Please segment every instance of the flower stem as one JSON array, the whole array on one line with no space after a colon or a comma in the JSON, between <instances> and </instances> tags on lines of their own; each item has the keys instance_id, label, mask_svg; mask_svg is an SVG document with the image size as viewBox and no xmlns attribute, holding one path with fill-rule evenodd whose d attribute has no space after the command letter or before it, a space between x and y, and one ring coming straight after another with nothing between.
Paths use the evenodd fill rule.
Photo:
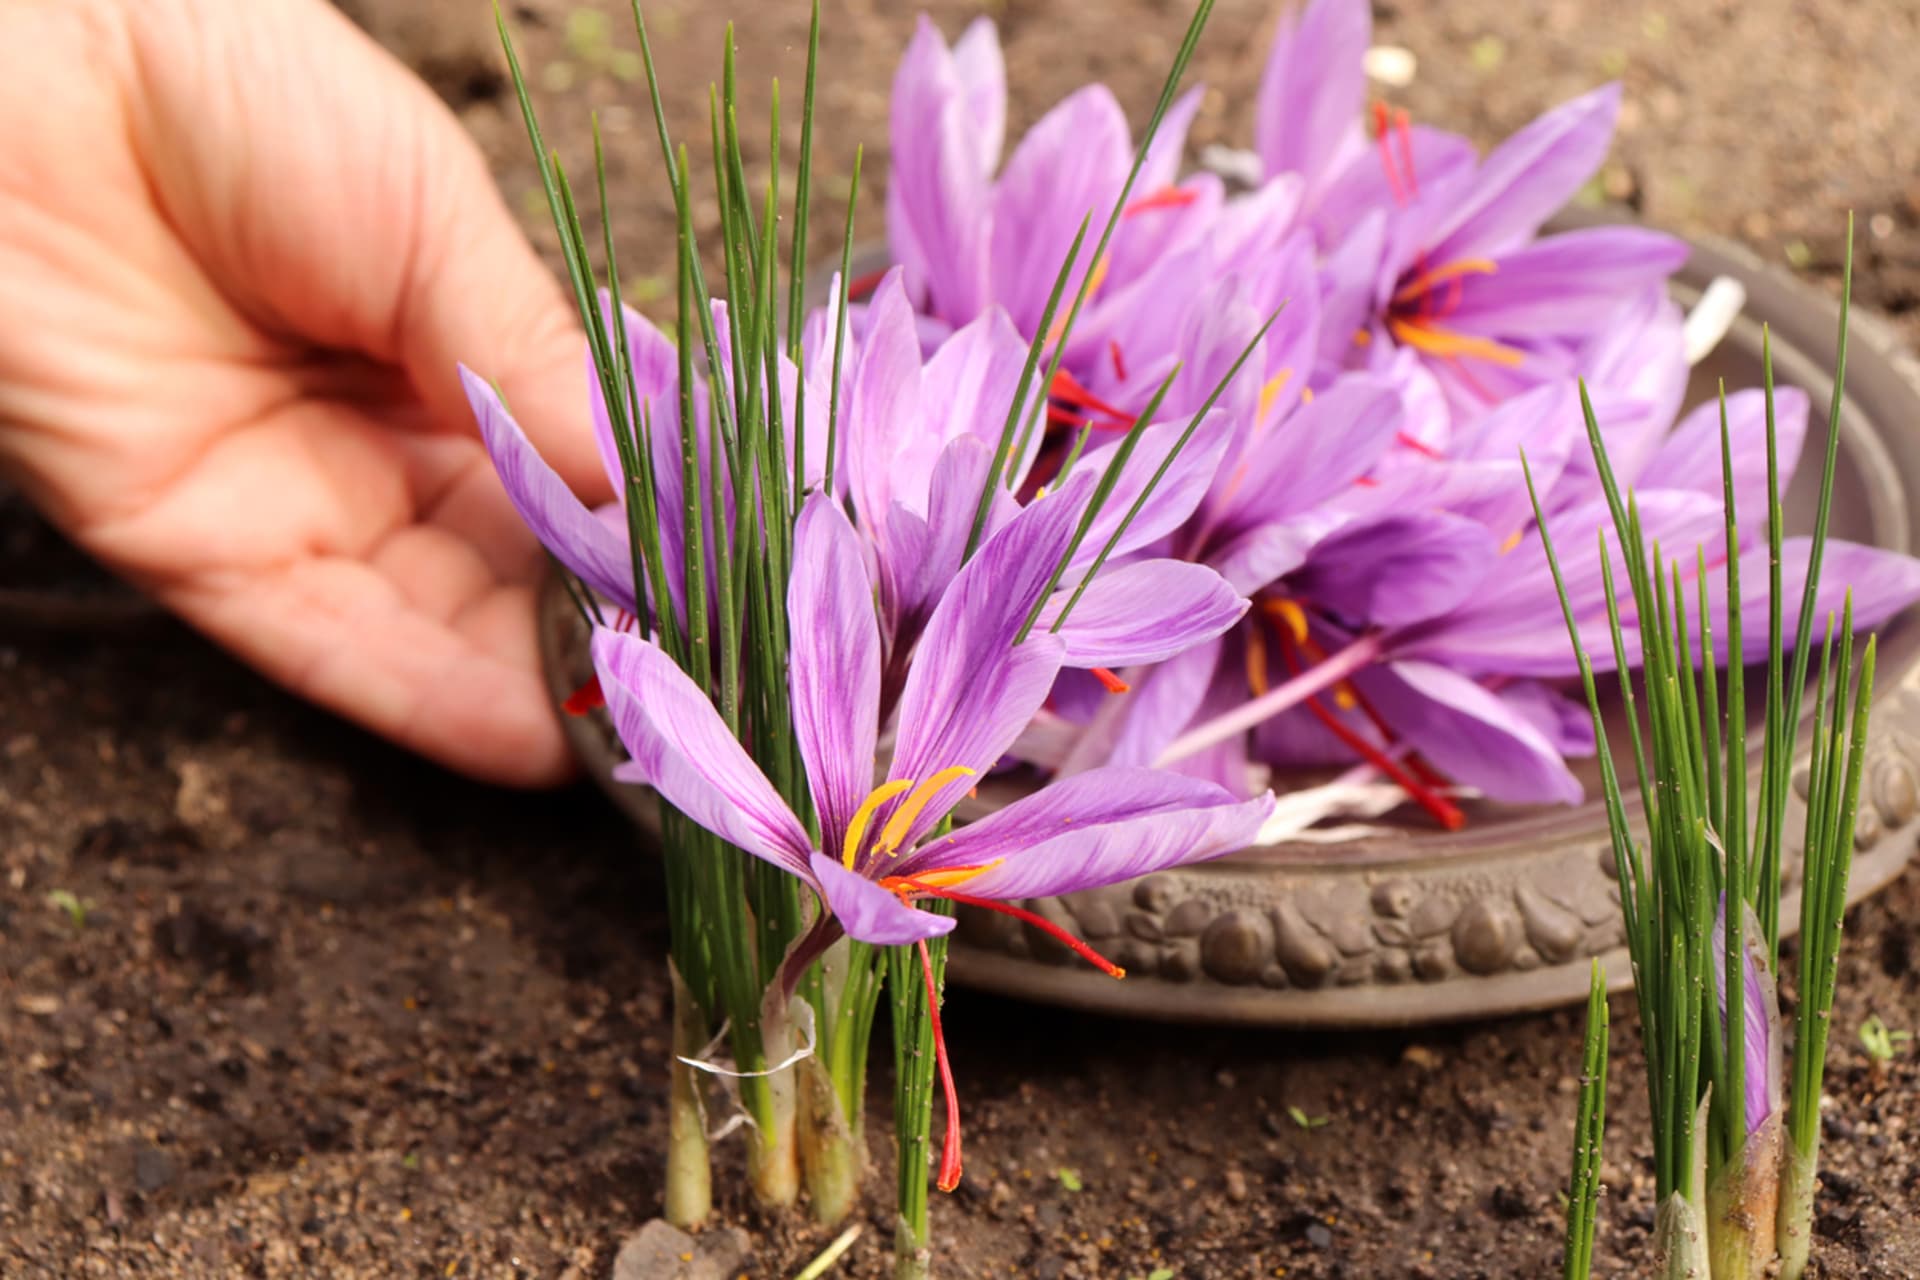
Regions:
<instances>
[{"instance_id":1,"label":"flower stem","mask_svg":"<svg viewBox=\"0 0 1920 1280\"><path fill-rule=\"evenodd\" d=\"M1168 745L1155 762L1155 767L1165 767L1250 729L1299 704L1315 694L1343 680L1375 660L1382 653L1378 635L1364 635L1297 676L1225 714L1190 729Z\"/></svg>"},{"instance_id":2,"label":"flower stem","mask_svg":"<svg viewBox=\"0 0 1920 1280\"><path fill-rule=\"evenodd\" d=\"M673 999L673 1033L669 1104L669 1129L664 1216L675 1227L688 1228L701 1224L711 1212L711 1172L703 1106L696 1071L680 1059L699 1054L707 1037L704 1015L676 967L670 964Z\"/></svg>"}]
</instances>

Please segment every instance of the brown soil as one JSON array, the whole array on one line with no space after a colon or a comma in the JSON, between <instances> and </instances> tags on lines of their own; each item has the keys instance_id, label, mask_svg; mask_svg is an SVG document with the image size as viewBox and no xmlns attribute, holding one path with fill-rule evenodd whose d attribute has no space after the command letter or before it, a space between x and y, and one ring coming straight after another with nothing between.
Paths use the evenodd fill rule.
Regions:
<instances>
[{"instance_id":1,"label":"brown soil","mask_svg":"<svg viewBox=\"0 0 1920 1280\"><path fill-rule=\"evenodd\" d=\"M170 623L127 636L0 635L0 1277L607 1276L621 1239L657 1210L664 1117L664 930L656 874L606 804L583 788L544 797L501 793L452 779L279 694ZM1060 1277L1537 1277L1555 1273L1579 1036L1571 1013L1451 1030L1361 1036L1188 1032L1071 1015L958 991L948 1021L969 1127L967 1183L933 1211L944 1275ZM1833 263L1838 209L1858 208L1868 249L1860 294L1914 326L1920 283L1920 138L1899 128L1917 19L1902 0L1813 8L1783 0L1655 6L1457 1L1379 6L1382 37L1421 54L1420 76L1403 97L1418 113L1490 136L1623 65L1634 107L1606 188L1664 224L1723 232L1824 270ZM1829 1277L1920 1275L1920 1053L1876 1067L1854 1037L1869 1012L1910 1028L1920 1007L1920 870L1853 914L1832 1059L1819 1250ZM640 97L567 3L513 5L528 64L544 82L547 126L577 162L589 103L614 135L619 227L637 292L669 265L667 207ZM1010 0L1000 5L1021 123L1070 85L1101 75L1139 109L1178 33L1183 6L1154 0L1065 5ZM854 140L883 151L885 90L911 11L866 0L830 12L822 192L836 191ZM1617 1000L1602 1275L1642 1274L1652 1217L1649 1146L1630 1000ZM1217 87L1201 137L1243 138L1264 3L1223 0L1198 70ZM697 134L720 35L719 6L657 5L654 28L678 118ZM458 98L486 90L462 4L392 37L448 42L400 50ZM788 1277L825 1245L827 1232L763 1220L729 1194L723 1220L750 1233L744 1274ZM745 78L800 82L803 7L784 3L742 36ZM516 121L484 95L462 109L518 205L533 191ZM885 1080L877 1080L871 1229L840 1273L885 1275ZM46 901L58 889L88 905L81 923Z\"/></svg>"}]
</instances>

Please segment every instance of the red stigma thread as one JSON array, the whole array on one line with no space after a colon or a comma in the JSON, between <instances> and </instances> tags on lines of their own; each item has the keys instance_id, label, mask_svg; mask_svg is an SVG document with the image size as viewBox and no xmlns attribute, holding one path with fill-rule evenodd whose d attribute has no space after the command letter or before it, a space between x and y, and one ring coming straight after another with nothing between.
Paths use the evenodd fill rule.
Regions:
<instances>
[{"instance_id":1,"label":"red stigma thread","mask_svg":"<svg viewBox=\"0 0 1920 1280\"><path fill-rule=\"evenodd\" d=\"M565 712L570 715L581 716L606 705L605 696L597 674L566 698L562 705Z\"/></svg>"},{"instance_id":2,"label":"red stigma thread","mask_svg":"<svg viewBox=\"0 0 1920 1280\"><path fill-rule=\"evenodd\" d=\"M871 295L886 275L886 268L857 277L848 284L847 295L849 301L860 301Z\"/></svg>"},{"instance_id":3,"label":"red stigma thread","mask_svg":"<svg viewBox=\"0 0 1920 1280\"><path fill-rule=\"evenodd\" d=\"M1408 112L1403 109L1398 111L1395 122L1404 170L1404 175L1409 198L1418 198L1419 190L1413 154L1410 118Z\"/></svg>"},{"instance_id":4,"label":"red stigma thread","mask_svg":"<svg viewBox=\"0 0 1920 1280\"><path fill-rule=\"evenodd\" d=\"M1130 692L1130 685L1121 679L1109 669L1104 667L1090 668L1091 673L1101 684L1109 694L1124 694Z\"/></svg>"},{"instance_id":5,"label":"red stigma thread","mask_svg":"<svg viewBox=\"0 0 1920 1280\"><path fill-rule=\"evenodd\" d=\"M1126 381L1128 376L1126 365L1117 341L1109 340L1108 348L1111 361L1117 380Z\"/></svg>"},{"instance_id":6,"label":"red stigma thread","mask_svg":"<svg viewBox=\"0 0 1920 1280\"><path fill-rule=\"evenodd\" d=\"M1049 421L1063 425L1086 425L1097 429L1124 430L1134 426L1136 417L1102 400L1081 384L1067 370L1061 369L1056 376L1050 390L1050 399L1061 403L1049 407ZM1097 421L1092 418L1095 413L1105 415L1106 420Z\"/></svg>"},{"instance_id":7,"label":"red stigma thread","mask_svg":"<svg viewBox=\"0 0 1920 1280\"><path fill-rule=\"evenodd\" d=\"M1107 959L1083 941L1059 926L1032 912L1002 901L942 890L932 890L934 894L960 904L982 908L1010 916L1045 933L1109 976L1118 979L1125 978L1125 970Z\"/></svg>"},{"instance_id":8,"label":"red stigma thread","mask_svg":"<svg viewBox=\"0 0 1920 1280\"><path fill-rule=\"evenodd\" d=\"M1409 199L1401 181L1392 147L1391 134L1391 114L1386 102L1375 100L1372 111L1374 131L1379 149L1381 162L1395 205L1405 205Z\"/></svg>"},{"instance_id":9,"label":"red stigma thread","mask_svg":"<svg viewBox=\"0 0 1920 1280\"><path fill-rule=\"evenodd\" d=\"M1465 815L1433 786L1423 781L1404 765L1356 731L1325 706L1318 696L1308 697L1305 705L1323 726L1364 761L1387 775L1447 831L1457 831L1465 827ZM1292 674L1299 675L1303 668L1292 637L1285 628L1276 625L1274 629L1279 639L1283 658ZM1390 740L1377 713L1368 708L1368 715Z\"/></svg>"},{"instance_id":10,"label":"red stigma thread","mask_svg":"<svg viewBox=\"0 0 1920 1280\"><path fill-rule=\"evenodd\" d=\"M933 974L930 956L925 938L916 941L924 978L937 1067L946 1105L946 1125L941 1156L936 1177L936 1185L943 1192L953 1192L960 1183L962 1174L961 1131L958 1102L939 1012L940 998Z\"/></svg>"},{"instance_id":11,"label":"red stigma thread","mask_svg":"<svg viewBox=\"0 0 1920 1280\"><path fill-rule=\"evenodd\" d=\"M1153 210L1191 206L1198 198L1199 194L1195 189L1167 186L1132 201L1123 209L1122 218L1130 218Z\"/></svg>"},{"instance_id":12,"label":"red stigma thread","mask_svg":"<svg viewBox=\"0 0 1920 1280\"><path fill-rule=\"evenodd\" d=\"M1421 441L1406 431L1396 432L1396 442L1405 447L1434 460L1444 460L1444 454Z\"/></svg>"}]
</instances>

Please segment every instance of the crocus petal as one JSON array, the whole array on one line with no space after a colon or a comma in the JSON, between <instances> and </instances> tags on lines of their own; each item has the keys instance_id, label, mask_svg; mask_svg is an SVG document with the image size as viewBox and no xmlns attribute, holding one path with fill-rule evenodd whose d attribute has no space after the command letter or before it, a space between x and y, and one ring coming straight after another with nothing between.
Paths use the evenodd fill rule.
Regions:
<instances>
[{"instance_id":1,"label":"crocus petal","mask_svg":"<svg viewBox=\"0 0 1920 1280\"><path fill-rule=\"evenodd\" d=\"M1292 580L1300 595L1355 627L1404 627L1448 612L1476 592L1498 558L1498 549L1485 528L1476 521L1444 512L1419 510L1387 514L1371 521L1356 521L1322 540Z\"/></svg>"},{"instance_id":2,"label":"crocus petal","mask_svg":"<svg viewBox=\"0 0 1920 1280\"><path fill-rule=\"evenodd\" d=\"M1832 539L1825 545L1814 616L1815 633L1806 640L1818 645L1826 633L1829 615L1838 623L1847 598L1851 594L1854 626L1861 631L1874 630L1920 598L1920 560L1895 552ZM1743 646L1749 662L1765 656L1768 643L1768 550L1763 543L1742 553L1740 564ZM1787 645L1797 644L1799 606L1811 559L1811 539L1799 537L1782 541L1783 628ZM1724 573L1709 570L1708 583L1716 633L1724 649L1725 625Z\"/></svg>"},{"instance_id":3,"label":"crocus petal","mask_svg":"<svg viewBox=\"0 0 1920 1280\"><path fill-rule=\"evenodd\" d=\"M636 609L633 566L627 539L587 509L539 454L486 381L462 365L460 376L490 458L513 505L540 542L596 593L630 612Z\"/></svg>"},{"instance_id":4,"label":"crocus petal","mask_svg":"<svg viewBox=\"0 0 1920 1280\"><path fill-rule=\"evenodd\" d=\"M880 885L847 868L832 858L816 852L812 858L812 878L829 910L848 936L872 945L887 946L906 945L947 934L956 926L954 918L916 909Z\"/></svg>"},{"instance_id":5,"label":"crocus petal","mask_svg":"<svg viewBox=\"0 0 1920 1280\"><path fill-rule=\"evenodd\" d=\"M1474 680L1441 666L1425 662L1399 661L1361 673L1354 679L1396 734L1446 775L1497 800L1510 803L1578 803L1583 791L1557 749L1524 717Z\"/></svg>"},{"instance_id":6,"label":"crocus petal","mask_svg":"<svg viewBox=\"0 0 1920 1280\"><path fill-rule=\"evenodd\" d=\"M1401 397L1390 382L1370 375L1354 374L1344 377L1279 423L1256 431L1246 452L1220 482L1226 504L1218 528L1227 534L1263 522L1301 514L1346 489L1373 467L1393 441L1401 419Z\"/></svg>"},{"instance_id":7,"label":"crocus petal","mask_svg":"<svg viewBox=\"0 0 1920 1280\"><path fill-rule=\"evenodd\" d=\"M1130 693L1103 703L1118 721L1117 729L1095 723L1085 737L1069 768L1062 768L1061 773L1079 772L1103 763L1144 767L1150 765L1175 738L1195 720L1222 660L1223 642L1213 641L1195 646L1151 668Z\"/></svg>"},{"instance_id":8,"label":"crocus petal","mask_svg":"<svg viewBox=\"0 0 1920 1280\"><path fill-rule=\"evenodd\" d=\"M1022 334L1034 334L1053 284L1084 218L1091 215L1096 226L1106 216L1124 183L1132 158L1127 122L1119 104L1104 86L1092 85L1071 94L1036 123L1015 150L993 191L989 270L993 297L1006 307ZM1074 270L1066 297L1072 298L1093 267L1091 233Z\"/></svg>"},{"instance_id":9,"label":"crocus petal","mask_svg":"<svg viewBox=\"0 0 1920 1280\"><path fill-rule=\"evenodd\" d=\"M1497 256L1528 240L1550 216L1564 206L1601 165L1609 148L1620 101L1620 85L1611 83L1547 112L1496 148L1472 176L1442 223L1429 229L1432 262Z\"/></svg>"},{"instance_id":10,"label":"crocus petal","mask_svg":"<svg viewBox=\"0 0 1920 1280\"><path fill-rule=\"evenodd\" d=\"M1683 265L1690 251L1685 242L1662 233L1635 227L1595 227L1546 237L1502 253L1493 272L1461 276L1458 292L1448 294L1447 329L1496 337L1508 334L1587 334L1600 314L1652 285L1659 285Z\"/></svg>"},{"instance_id":11,"label":"crocus petal","mask_svg":"<svg viewBox=\"0 0 1920 1280\"><path fill-rule=\"evenodd\" d=\"M614 725L639 774L670 804L694 822L744 850L811 882L808 860L813 848L805 829L727 727L707 697L666 654L649 642L607 629L597 629L592 640L593 659Z\"/></svg>"},{"instance_id":12,"label":"crocus petal","mask_svg":"<svg viewBox=\"0 0 1920 1280\"><path fill-rule=\"evenodd\" d=\"M1694 489L1721 498L1724 484L1719 402L1714 399L1696 408L1678 424L1649 464L1640 483L1665 488ZM1764 527L1767 511L1766 395L1763 390L1749 389L1729 394L1725 402L1737 516L1745 528ZM1808 395L1795 387L1777 387L1774 398L1778 469L1783 489L1795 471L1806 434L1809 409Z\"/></svg>"},{"instance_id":13,"label":"crocus petal","mask_svg":"<svg viewBox=\"0 0 1920 1280\"><path fill-rule=\"evenodd\" d=\"M969 45L967 81L932 21L923 15L895 76L889 113L893 168L887 199L888 244L895 258L906 270L908 287L916 297L924 296L935 313L958 324L973 318L985 300L987 270L985 224L989 206L991 165L984 162L989 147L979 110L986 79L981 49ZM969 93L968 82L982 93Z\"/></svg>"},{"instance_id":14,"label":"crocus petal","mask_svg":"<svg viewBox=\"0 0 1920 1280\"><path fill-rule=\"evenodd\" d=\"M1063 660L1066 648L1058 637L1036 628L1018 646L1013 642L1045 590L1090 496L1091 472L1077 472L1061 490L1030 505L975 552L949 586L929 620L900 697L896 751L888 778L921 782L955 766L979 775L996 763L1043 703ZM902 843L903 848L938 822L973 783L959 776L932 797Z\"/></svg>"},{"instance_id":15,"label":"crocus petal","mask_svg":"<svg viewBox=\"0 0 1920 1280\"><path fill-rule=\"evenodd\" d=\"M1004 141L1007 92L1004 59L993 20L983 16L970 23L952 49L952 63L972 129L971 136L977 148L976 157L980 173L991 174L998 166Z\"/></svg>"},{"instance_id":16,"label":"crocus petal","mask_svg":"<svg viewBox=\"0 0 1920 1280\"><path fill-rule=\"evenodd\" d=\"M1056 633L1066 645L1065 662L1071 666L1118 668L1161 661L1227 631L1245 612L1249 603L1206 565L1158 558L1104 570L1093 579ZM1042 613L1037 628L1049 630L1073 593L1060 590Z\"/></svg>"},{"instance_id":17,"label":"crocus petal","mask_svg":"<svg viewBox=\"0 0 1920 1280\"><path fill-rule=\"evenodd\" d=\"M1004 311L996 305L943 342L925 365L920 396L926 435L940 447L969 432L996 447L1030 350ZM1008 459L1006 479L1015 483L1024 478L1040 443L1040 433L1035 431L1023 456ZM909 484L911 480L896 476L896 483ZM896 437L901 434L899 424L892 424Z\"/></svg>"},{"instance_id":18,"label":"crocus petal","mask_svg":"<svg viewBox=\"0 0 1920 1280\"><path fill-rule=\"evenodd\" d=\"M637 403L644 418L650 416L655 429L677 439L679 412L677 347L650 321L630 306L622 305L621 314L633 375L628 414ZM590 350L586 353L591 406L597 447L614 493L625 494L625 479L601 383ZM609 325L614 321L611 294L601 291L602 316Z\"/></svg>"},{"instance_id":19,"label":"crocus petal","mask_svg":"<svg viewBox=\"0 0 1920 1280\"><path fill-rule=\"evenodd\" d=\"M1379 154L1356 137L1344 148L1344 162L1337 167L1337 176L1323 187L1311 208L1310 227L1319 244L1328 247L1339 246L1366 213L1393 208L1405 198L1403 158L1396 161L1392 177ZM1469 140L1456 134L1415 124L1408 131L1405 149L1412 153L1412 170L1421 188L1445 188L1473 170L1479 154ZM1397 138L1392 147L1398 158L1403 147Z\"/></svg>"},{"instance_id":20,"label":"crocus petal","mask_svg":"<svg viewBox=\"0 0 1920 1280\"><path fill-rule=\"evenodd\" d=\"M880 698L881 648L873 594L857 535L833 498L817 492L804 505L795 526L793 568L788 592L791 644L789 679L795 733L822 828L824 848L839 849L847 822L872 788Z\"/></svg>"},{"instance_id":21,"label":"crocus petal","mask_svg":"<svg viewBox=\"0 0 1920 1280\"><path fill-rule=\"evenodd\" d=\"M1314 0L1299 15L1283 14L1260 84L1255 109L1255 146L1269 175L1293 172L1305 177L1309 199L1316 196L1332 175L1337 157L1358 142L1360 112L1367 92L1362 62L1372 37L1371 8L1364 0Z\"/></svg>"},{"instance_id":22,"label":"crocus petal","mask_svg":"<svg viewBox=\"0 0 1920 1280\"><path fill-rule=\"evenodd\" d=\"M963 887L969 895L1007 900L1040 897L1106 885L1166 868L1214 858L1247 847L1273 806L1270 794L1243 802L1216 785L1160 770L1106 767L1056 782L992 815L920 848L907 861L901 873L911 875L952 867L990 867Z\"/></svg>"},{"instance_id":23,"label":"crocus petal","mask_svg":"<svg viewBox=\"0 0 1920 1280\"><path fill-rule=\"evenodd\" d=\"M1197 425L1189 418L1147 426L1074 557L1072 569L1086 569L1106 547L1144 492L1152 491L1112 548L1111 556L1125 556L1159 540L1185 523L1209 488L1232 433L1232 424L1225 414L1212 410ZM1120 443L1088 451L1073 474L1103 475L1117 461Z\"/></svg>"},{"instance_id":24,"label":"crocus petal","mask_svg":"<svg viewBox=\"0 0 1920 1280\"><path fill-rule=\"evenodd\" d=\"M896 500L917 513L924 513L926 498L924 482L940 444L923 438L919 430L903 431L903 424L919 425L921 412L922 356L900 270L890 271L874 292L858 364L850 380L848 412L840 427L852 495L860 515L871 531L883 520L891 502ZM921 483L913 485L905 477L918 473Z\"/></svg>"},{"instance_id":25,"label":"crocus petal","mask_svg":"<svg viewBox=\"0 0 1920 1280\"><path fill-rule=\"evenodd\" d=\"M1209 562L1234 589L1250 596L1297 569L1305 563L1312 548L1325 531L1326 522L1302 520L1278 522L1256 526L1210 554Z\"/></svg>"},{"instance_id":26,"label":"crocus petal","mask_svg":"<svg viewBox=\"0 0 1920 1280\"><path fill-rule=\"evenodd\" d=\"M1744 1011L1742 1050L1746 1134L1755 1133L1783 1104L1783 1044L1775 981L1766 958L1765 937L1751 907L1743 902L1742 948L1744 952L1741 981ZM1712 971L1720 1033L1725 1044L1729 1035L1726 965L1726 899L1723 892L1714 918L1707 960Z\"/></svg>"}]
</instances>

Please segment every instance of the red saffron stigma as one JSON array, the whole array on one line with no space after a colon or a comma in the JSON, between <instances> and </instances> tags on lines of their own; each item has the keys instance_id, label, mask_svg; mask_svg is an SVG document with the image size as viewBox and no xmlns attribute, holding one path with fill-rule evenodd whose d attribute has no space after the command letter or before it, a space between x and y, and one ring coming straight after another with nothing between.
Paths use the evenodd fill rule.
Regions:
<instances>
[{"instance_id":1,"label":"red saffron stigma","mask_svg":"<svg viewBox=\"0 0 1920 1280\"><path fill-rule=\"evenodd\" d=\"M1117 378L1121 381L1127 380L1127 370L1118 342L1110 339L1108 346L1111 362Z\"/></svg>"},{"instance_id":2,"label":"red saffron stigma","mask_svg":"<svg viewBox=\"0 0 1920 1280\"><path fill-rule=\"evenodd\" d=\"M1401 431L1396 434L1396 442L1403 446L1434 460L1444 460L1445 455L1405 431Z\"/></svg>"},{"instance_id":3,"label":"red saffron stigma","mask_svg":"<svg viewBox=\"0 0 1920 1280\"><path fill-rule=\"evenodd\" d=\"M1396 124L1396 132L1400 146L1406 184L1409 198L1418 198L1419 192L1413 154L1409 112L1403 109L1397 113Z\"/></svg>"},{"instance_id":4,"label":"red saffron stigma","mask_svg":"<svg viewBox=\"0 0 1920 1280\"><path fill-rule=\"evenodd\" d=\"M871 295L886 275L886 268L857 277L848 284L847 295L849 301L860 301Z\"/></svg>"},{"instance_id":5,"label":"red saffron stigma","mask_svg":"<svg viewBox=\"0 0 1920 1280\"><path fill-rule=\"evenodd\" d=\"M1383 169L1396 205L1407 204L1407 196L1398 173L1392 147L1390 111L1385 102L1377 100L1373 103L1373 122Z\"/></svg>"},{"instance_id":6,"label":"red saffron stigma","mask_svg":"<svg viewBox=\"0 0 1920 1280\"><path fill-rule=\"evenodd\" d=\"M582 716L607 704L598 676L595 675L566 698L562 705L565 712L570 715Z\"/></svg>"},{"instance_id":7,"label":"red saffron stigma","mask_svg":"<svg viewBox=\"0 0 1920 1280\"><path fill-rule=\"evenodd\" d=\"M1121 679L1109 669L1104 667L1095 667L1089 671L1101 684L1109 694L1124 694L1130 691L1130 685Z\"/></svg>"},{"instance_id":8,"label":"red saffron stigma","mask_svg":"<svg viewBox=\"0 0 1920 1280\"><path fill-rule=\"evenodd\" d=\"M1129 218L1145 212L1159 209L1185 207L1194 203L1199 197L1198 190L1173 186L1166 186L1132 201L1123 209L1122 218Z\"/></svg>"},{"instance_id":9,"label":"red saffron stigma","mask_svg":"<svg viewBox=\"0 0 1920 1280\"><path fill-rule=\"evenodd\" d=\"M1044 932L1094 966L1115 979L1125 978L1125 970L1107 959L1081 940L1054 923L1032 912L995 899L983 898L945 890L933 889L927 891L934 895L962 904L994 911L1011 916Z\"/></svg>"},{"instance_id":10,"label":"red saffron stigma","mask_svg":"<svg viewBox=\"0 0 1920 1280\"><path fill-rule=\"evenodd\" d=\"M1135 416L1106 403L1077 381L1069 371L1062 369L1057 374L1050 390L1050 396L1072 407L1104 414L1126 427L1131 427L1135 421Z\"/></svg>"},{"instance_id":11,"label":"red saffron stigma","mask_svg":"<svg viewBox=\"0 0 1920 1280\"><path fill-rule=\"evenodd\" d=\"M917 945L925 982L936 1062L946 1105L946 1124L941 1157L936 1176L936 1186L943 1192L953 1192L961 1182L962 1168L960 1116L957 1097L939 1013L940 997L933 975L931 961L926 941L920 938Z\"/></svg>"}]
</instances>

